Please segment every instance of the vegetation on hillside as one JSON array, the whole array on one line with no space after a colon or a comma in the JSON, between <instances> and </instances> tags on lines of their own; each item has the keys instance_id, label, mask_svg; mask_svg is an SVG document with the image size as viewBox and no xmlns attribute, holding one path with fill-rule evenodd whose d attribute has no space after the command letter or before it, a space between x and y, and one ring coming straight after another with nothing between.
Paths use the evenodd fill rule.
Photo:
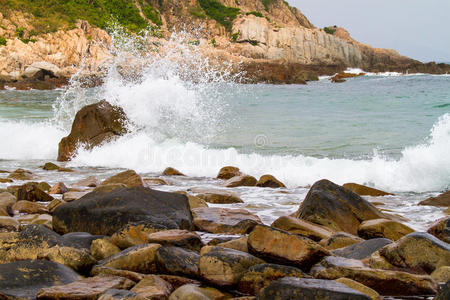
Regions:
<instances>
[{"instance_id":1,"label":"vegetation on hillside","mask_svg":"<svg viewBox=\"0 0 450 300\"><path fill-rule=\"evenodd\" d=\"M336 25L332 27L325 27L323 28L325 32L332 35L336 32L337 27Z\"/></svg>"},{"instance_id":2,"label":"vegetation on hillside","mask_svg":"<svg viewBox=\"0 0 450 300\"><path fill-rule=\"evenodd\" d=\"M2 36L0 36L0 46L6 46L7 42L6 38Z\"/></svg>"},{"instance_id":3,"label":"vegetation on hillside","mask_svg":"<svg viewBox=\"0 0 450 300\"><path fill-rule=\"evenodd\" d=\"M230 33L232 29L232 22L237 16L240 12L240 9L238 8L224 6L223 4L216 0L198 0L201 7L205 12L208 17L215 20L222 25L227 29Z\"/></svg>"}]
</instances>

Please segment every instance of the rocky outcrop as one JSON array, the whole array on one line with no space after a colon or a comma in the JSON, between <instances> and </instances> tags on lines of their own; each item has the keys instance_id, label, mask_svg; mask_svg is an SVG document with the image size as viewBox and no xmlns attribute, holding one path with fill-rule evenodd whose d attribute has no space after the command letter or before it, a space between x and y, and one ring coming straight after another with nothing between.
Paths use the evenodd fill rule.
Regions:
<instances>
[{"instance_id":1,"label":"rocky outcrop","mask_svg":"<svg viewBox=\"0 0 450 300\"><path fill-rule=\"evenodd\" d=\"M71 131L69 135L60 141L58 151L58 161L68 161L75 153L78 146L83 146L89 149L99 145L102 143L125 133L126 131L125 125L126 117L122 109L114 106L103 100L100 102L83 107L80 111L78 111L73 122Z\"/></svg>"}]
</instances>

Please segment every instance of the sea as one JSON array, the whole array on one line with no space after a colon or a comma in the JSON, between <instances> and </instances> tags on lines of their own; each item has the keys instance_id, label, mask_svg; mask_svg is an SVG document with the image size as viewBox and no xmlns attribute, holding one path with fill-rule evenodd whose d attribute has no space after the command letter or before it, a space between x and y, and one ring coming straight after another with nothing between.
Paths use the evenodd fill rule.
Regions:
<instances>
[{"instance_id":1,"label":"sea","mask_svg":"<svg viewBox=\"0 0 450 300\"><path fill-rule=\"evenodd\" d=\"M68 185L93 174L103 179L126 169L133 169L144 177L161 177L169 184L152 188L167 191L187 190L196 187L232 190L245 201L239 204L210 204L214 206L246 209L258 215L268 225L280 216L289 215L297 210L314 182L326 178L338 184L354 182L390 192L393 196L364 198L377 204L383 211L401 216L406 224L422 232L434 221L444 216L444 208L417 205L420 201L450 189L450 75L438 75L385 73L368 73L339 84L331 83L328 76L304 85L240 84L246 74L233 74L216 70L208 60L200 57L195 51L177 46L172 51L150 59L139 56L140 65L132 76L123 74L120 67L125 55L116 55L101 85L93 88L84 87L80 76L75 75L67 88L48 91L8 89L0 92L0 169L10 171L21 168L31 171L50 184L63 182ZM121 107L128 117L128 134L90 150L80 148L71 161L64 163L56 162L59 141L70 132L72 122L77 111L86 104L94 103L102 99ZM223 182L215 178L220 168L229 165L239 167L241 171L257 178L265 174L273 175L285 184L286 188L241 187L229 189L220 186ZM75 170L70 173L42 170L42 164L52 162ZM162 176L161 172L170 165L186 175L181 177ZM12 183L1 183L0 188L22 183L17 181ZM348 72L359 73L365 70L349 69ZM173 59L174 54L184 59Z\"/></svg>"}]
</instances>

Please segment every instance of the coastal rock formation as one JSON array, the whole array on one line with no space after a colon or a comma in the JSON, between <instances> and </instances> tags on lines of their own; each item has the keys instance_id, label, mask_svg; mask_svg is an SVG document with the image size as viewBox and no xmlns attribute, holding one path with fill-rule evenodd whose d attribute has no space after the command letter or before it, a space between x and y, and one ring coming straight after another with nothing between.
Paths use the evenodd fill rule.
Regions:
<instances>
[{"instance_id":1,"label":"coastal rock formation","mask_svg":"<svg viewBox=\"0 0 450 300\"><path fill-rule=\"evenodd\" d=\"M443 241L447 243L450 243L450 217L446 217L438 220L431 225L427 232L433 235Z\"/></svg>"},{"instance_id":2,"label":"coastal rock formation","mask_svg":"<svg viewBox=\"0 0 450 300\"><path fill-rule=\"evenodd\" d=\"M103 99L102 101L84 107L79 111L78 111L73 122L71 131L69 135L60 141L58 149L58 161L68 161L75 154L77 147L82 146L89 149L99 145L102 143L125 133L126 131L125 125L126 117L123 111L120 107L113 106Z\"/></svg>"}]
</instances>

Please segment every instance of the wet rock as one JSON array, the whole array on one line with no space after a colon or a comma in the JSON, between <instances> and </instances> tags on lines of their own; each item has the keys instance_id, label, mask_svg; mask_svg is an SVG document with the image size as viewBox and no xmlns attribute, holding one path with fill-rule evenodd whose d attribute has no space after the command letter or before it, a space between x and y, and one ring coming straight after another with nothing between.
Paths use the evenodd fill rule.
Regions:
<instances>
[{"instance_id":1,"label":"wet rock","mask_svg":"<svg viewBox=\"0 0 450 300\"><path fill-rule=\"evenodd\" d=\"M202 199L196 196L195 196L183 191L178 191L174 193L176 193L186 195L184 196L188 197L190 209L192 209L202 207L208 207L208 204Z\"/></svg>"},{"instance_id":2,"label":"wet rock","mask_svg":"<svg viewBox=\"0 0 450 300\"><path fill-rule=\"evenodd\" d=\"M288 216L282 216L273 222L271 226L279 229L287 231L291 233L301 235L309 238L315 241L319 241L323 239L329 238L333 235L333 231L309 222L307 221Z\"/></svg>"},{"instance_id":3,"label":"wet rock","mask_svg":"<svg viewBox=\"0 0 450 300\"><path fill-rule=\"evenodd\" d=\"M20 200L25 200L33 202L49 202L53 200L54 198L48 194L43 190L39 188L37 183L27 183L23 185L17 190L17 199Z\"/></svg>"},{"instance_id":4,"label":"wet rock","mask_svg":"<svg viewBox=\"0 0 450 300\"><path fill-rule=\"evenodd\" d=\"M237 238L233 236L217 236L213 238L206 244L209 246L217 246L219 244L231 241Z\"/></svg>"},{"instance_id":5,"label":"wet rock","mask_svg":"<svg viewBox=\"0 0 450 300\"><path fill-rule=\"evenodd\" d=\"M20 223L16 220L14 218L7 216L0 216L0 232L5 232L18 231L20 227Z\"/></svg>"},{"instance_id":6,"label":"wet rock","mask_svg":"<svg viewBox=\"0 0 450 300\"><path fill-rule=\"evenodd\" d=\"M158 244L144 244L132 247L131 247L118 253L99 262L94 268L101 267L105 267L136 272L146 274L152 273L156 272L156 264L155 260L156 252L161 246Z\"/></svg>"},{"instance_id":7,"label":"wet rock","mask_svg":"<svg viewBox=\"0 0 450 300\"><path fill-rule=\"evenodd\" d=\"M143 178L144 185L148 187L154 186L167 185L169 184L163 179L159 178Z\"/></svg>"},{"instance_id":8,"label":"wet rock","mask_svg":"<svg viewBox=\"0 0 450 300\"><path fill-rule=\"evenodd\" d=\"M101 184L102 185L115 184L123 184L129 187L144 186L144 183L140 175L138 174L133 170L128 170L119 173L108 178L104 180Z\"/></svg>"},{"instance_id":9,"label":"wet rock","mask_svg":"<svg viewBox=\"0 0 450 300\"><path fill-rule=\"evenodd\" d=\"M85 274L89 274L92 267L97 261L91 256L87 250L83 249L79 249L70 247L66 247L54 246L54 247L47 249L43 251L38 254L38 259L48 260L62 264L80 273Z\"/></svg>"},{"instance_id":10,"label":"wet rock","mask_svg":"<svg viewBox=\"0 0 450 300\"><path fill-rule=\"evenodd\" d=\"M450 243L450 217L446 217L441 219L440 219L433 223L427 231L429 233L441 240L447 243Z\"/></svg>"},{"instance_id":11,"label":"wet rock","mask_svg":"<svg viewBox=\"0 0 450 300\"><path fill-rule=\"evenodd\" d=\"M138 225L132 225L128 224L123 228L115 233L111 237L111 241L117 246L122 249L125 249L134 246L147 243L148 237L149 234L157 232L159 230L165 230L165 228L159 228L159 229L154 226L150 224L148 226L144 224Z\"/></svg>"},{"instance_id":12,"label":"wet rock","mask_svg":"<svg viewBox=\"0 0 450 300\"><path fill-rule=\"evenodd\" d=\"M192 209L193 219L193 223L198 230L213 233L243 234L245 234L252 230L256 225L261 223L259 217L243 209L213 208L198 208Z\"/></svg>"},{"instance_id":13,"label":"wet rock","mask_svg":"<svg viewBox=\"0 0 450 300\"><path fill-rule=\"evenodd\" d=\"M58 182L54 186L53 185L49 191L49 194L63 194L68 192L69 190L66 185L62 182Z\"/></svg>"},{"instance_id":14,"label":"wet rock","mask_svg":"<svg viewBox=\"0 0 450 300\"><path fill-rule=\"evenodd\" d=\"M45 205L39 203L27 201L26 200L22 200L17 202L12 206L13 211L16 211L20 213L35 214L41 214L48 213L48 210Z\"/></svg>"},{"instance_id":15,"label":"wet rock","mask_svg":"<svg viewBox=\"0 0 450 300\"><path fill-rule=\"evenodd\" d=\"M211 190L213 191L201 193L196 195L198 197L209 203L220 204L222 204L243 203L243 200L239 198L239 196L233 192L217 190Z\"/></svg>"},{"instance_id":16,"label":"wet rock","mask_svg":"<svg viewBox=\"0 0 450 300\"><path fill-rule=\"evenodd\" d=\"M83 279L64 285L55 286L41 289L37 294L37 299L97 299L109 289L128 289L135 285L134 283L126 278L114 276L101 276L97 276Z\"/></svg>"},{"instance_id":17,"label":"wet rock","mask_svg":"<svg viewBox=\"0 0 450 300\"><path fill-rule=\"evenodd\" d=\"M88 194L90 192L70 192L70 191L63 194L62 200L66 202L71 202L75 200L77 200Z\"/></svg>"},{"instance_id":18,"label":"wet rock","mask_svg":"<svg viewBox=\"0 0 450 300\"><path fill-rule=\"evenodd\" d=\"M60 199L54 198L56 199L52 200L49 204L48 202L47 208L50 213L53 213L56 208L57 207L62 204L67 202Z\"/></svg>"},{"instance_id":19,"label":"wet rock","mask_svg":"<svg viewBox=\"0 0 450 300\"><path fill-rule=\"evenodd\" d=\"M148 300L159 299L167 299L170 295L174 288L167 282L157 276L153 275L148 275L130 290L144 299L150 299Z\"/></svg>"},{"instance_id":20,"label":"wet rock","mask_svg":"<svg viewBox=\"0 0 450 300\"><path fill-rule=\"evenodd\" d=\"M90 248L90 252L94 258L98 260L102 260L112 256L120 252L122 250L115 245L111 242L109 238L104 238L100 239L93 240Z\"/></svg>"},{"instance_id":21,"label":"wet rock","mask_svg":"<svg viewBox=\"0 0 450 300\"><path fill-rule=\"evenodd\" d=\"M21 260L23 261L11 262L13 263L0 264L0 295L6 295L6 297L1 299L32 299L40 289L62 284L67 284L75 281L79 279L79 275L72 270L65 266L54 262L38 260Z\"/></svg>"},{"instance_id":22,"label":"wet rock","mask_svg":"<svg viewBox=\"0 0 450 300\"><path fill-rule=\"evenodd\" d=\"M218 175L217 174L217 179L221 179L226 180L230 179L233 177L242 175L242 174L239 169L239 168L231 166L227 166L220 169Z\"/></svg>"},{"instance_id":23,"label":"wet rock","mask_svg":"<svg viewBox=\"0 0 450 300\"><path fill-rule=\"evenodd\" d=\"M30 224L44 225L50 229L52 229L52 216L47 214L41 214L32 220Z\"/></svg>"},{"instance_id":24,"label":"wet rock","mask_svg":"<svg viewBox=\"0 0 450 300\"><path fill-rule=\"evenodd\" d=\"M306 278L311 276L305 274L299 269L294 267L272 264L259 264L250 267L243 275L239 282L238 287L239 291L245 294L256 295L271 282L277 279L285 277L289 277Z\"/></svg>"},{"instance_id":25,"label":"wet rock","mask_svg":"<svg viewBox=\"0 0 450 300\"><path fill-rule=\"evenodd\" d=\"M143 300L145 299L134 292L126 290L113 289L109 289L97 299L100 300Z\"/></svg>"},{"instance_id":26,"label":"wet rock","mask_svg":"<svg viewBox=\"0 0 450 300\"><path fill-rule=\"evenodd\" d=\"M357 259L361 260L370 257L374 253L385 246L392 243L392 240L384 238L377 238L358 243L344 248L337 249L332 252L334 255L353 259Z\"/></svg>"},{"instance_id":27,"label":"wet rock","mask_svg":"<svg viewBox=\"0 0 450 300\"><path fill-rule=\"evenodd\" d=\"M381 300L381 298L379 294L374 290L360 283L350 279L346 278L340 278L335 281L337 282L345 285L352 289L356 290L368 296L373 300Z\"/></svg>"},{"instance_id":28,"label":"wet rock","mask_svg":"<svg viewBox=\"0 0 450 300\"><path fill-rule=\"evenodd\" d=\"M104 184L106 185L101 184L101 185L97 187L92 190L93 191L101 193L108 193L118 188L124 188L128 187L124 184L122 183L112 183L110 184Z\"/></svg>"},{"instance_id":29,"label":"wet rock","mask_svg":"<svg viewBox=\"0 0 450 300\"><path fill-rule=\"evenodd\" d=\"M73 186L80 187L96 187L100 185L101 183L99 179L95 176L90 176L77 182L73 184Z\"/></svg>"},{"instance_id":30,"label":"wet rock","mask_svg":"<svg viewBox=\"0 0 450 300\"><path fill-rule=\"evenodd\" d=\"M380 254L387 259L388 262L396 266L431 273L440 266L450 265L450 245L427 233L416 232L405 236L394 243L388 245L380 250Z\"/></svg>"},{"instance_id":31,"label":"wet rock","mask_svg":"<svg viewBox=\"0 0 450 300\"><path fill-rule=\"evenodd\" d=\"M450 281L450 266L442 266L438 268L430 275L435 281L440 282L445 282Z\"/></svg>"},{"instance_id":32,"label":"wet rock","mask_svg":"<svg viewBox=\"0 0 450 300\"><path fill-rule=\"evenodd\" d=\"M247 269L254 265L264 263L261 259L247 253L227 248L216 247L210 246L206 246L201 250L199 264L200 274L205 280L218 286L231 286L237 284Z\"/></svg>"},{"instance_id":33,"label":"wet rock","mask_svg":"<svg viewBox=\"0 0 450 300\"><path fill-rule=\"evenodd\" d=\"M369 202L365 200L355 193L341 186L335 184L327 180L320 180L313 185L307 195L296 214L297 218L302 219L331 228L336 231L344 231L356 235L359 224L366 220L376 219L385 217L378 209Z\"/></svg>"},{"instance_id":34,"label":"wet rock","mask_svg":"<svg viewBox=\"0 0 450 300\"><path fill-rule=\"evenodd\" d=\"M51 186L46 182L39 182L37 185L37 187L46 192L48 192L50 190Z\"/></svg>"},{"instance_id":35,"label":"wet rock","mask_svg":"<svg viewBox=\"0 0 450 300\"><path fill-rule=\"evenodd\" d=\"M395 241L408 234L414 232L414 230L407 226L401 223L392 220L384 219L375 219L362 222L358 229L358 235L364 239L385 238L390 239Z\"/></svg>"},{"instance_id":36,"label":"wet rock","mask_svg":"<svg viewBox=\"0 0 450 300\"><path fill-rule=\"evenodd\" d=\"M8 192L4 192L0 193L0 216L8 216L13 214L12 206L16 203L17 200L15 196Z\"/></svg>"},{"instance_id":37,"label":"wet rock","mask_svg":"<svg viewBox=\"0 0 450 300\"><path fill-rule=\"evenodd\" d=\"M187 197L177 194L158 191L143 187L134 187L132 188L119 188L107 193L98 192L94 191L73 202L63 204L57 207L53 214L53 226L55 231L65 233L75 231L89 232L93 234L99 234L110 235L130 224L141 224L158 229L191 229L192 225L192 219Z\"/></svg>"},{"instance_id":38,"label":"wet rock","mask_svg":"<svg viewBox=\"0 0 450 300\"><path fill-rule=\"evenodd\" d=\"M362 242L365 240L357 236L344 232L337 232L330 237L326 239L321 240L319 244L329 250L332 250L345 247Z\"/></svg>"},{"instance_id":39,"label":"wet rock","mask_svg":"<svg viewBox=\"0 0 450 300\"><path fill-rule=\"evenodd\" d=\"M155 243L167 246L174 246L192 250L195 251L199 251L204 246L202 241L199 235L194 232L183 230L176 230L172 230L162 231L154 233L148 235L147 240L148 243Z\"/></svg>"},{"instance_id":40,"label":"wet rock","mask_svg":"<svg viewBox=\"0 0 450 300\"><path fill-rule=\"evenodd\" d=\"M78 111L73 122L71 131L69 135L60 141L58 151L58 161L68 161L75 153L79 145L82 145L88 149L90 149L125 133L126 133L126 128L124 124L126 117L123 111L120 107L113 106L104 100L97 103L83 107L80 111Z\"/></svg>"},{"instance_id":41,"label":"wet rock","mask_svg":"<svg viewBox=\"0 0 450 300\"><path fill-rule=\"evenodd\" d=\"M223 186L227 187L231 187L250 186L256 186L257 180L253 176L247 175L238 175L240 176L235 176L223 183Z\"/></svg>"},{"instance_id":42,"label":"wet rock","mask_svg":"<svg viewBox=\"0 0 450 300\"><path fill-rule=\"evenodd\" d=\"M143 274L131 271L125 270L116 269L107 267L100 267L96 266L98 267L93 268L90 275L95 276L102 275L117 276L126 278L136 283L140 281L145 278L146 274Z\"/></svg>"},{"instance_id":43,"label":"wet rock","mask_svg":"<svg viewBox=\"0 0 450 300\"><path fill-rule=\"evenodd\" d=\"M249 252L257 256L272 262L294 266L304 269L309 269L312 265L316 263L323 257L329 254L328 250L311 240L305 237L293 234L274 228L263 225L257 225L249 235L248 240L248 244Z\"/></svg>"},{"instance_id":44,"label":"wet rock","mask_svg":"<svg viewBox=\"0 0 450 300\"><path fill-rule=\"evenodd\" d=\"M419 205L433 206L442 207L450 207L450 190L449 190L435 197L431 197L427 199L420 202L419 201Z\"/></svg>"},{"instance_id":45,"label":"wet rock","mask_svg":"<svg viewBox=\"0 0 450 300\"><path fill-rule=\"evenodd\" d=\"M319 263L314 266L311 270L311 275L316 278L333 280L344 277L354 280L377 291L380 295L402 296L425 295L432 295L436 293L437 289L437 284L430 276L424 275L419 275L398 271L385 270L368 268L359 260L350 259L339 257L328 256Z\"/></svg>"},{"instance_id":46,"label":"wet rock","mask_svg":"<svg viewBox=\"0 0 450 300\"><path fill-rule=\"evenodd\" d=\"M347 183L342 186L348 189L361 196L370 196L374 197L383 196L394 195L390 193L389 193L373 188L358 184L354 183Z\"/></svg>"},{"instance_id":47,"label":"wet rock","mask_svg":"<svg viewBox=\"0 0 450 300\"><path fill-rule=\"evenodd\" d=\"M199 270L199 256L196 252L178 247L168 247L164 246L159 248L156 252L155 262L156 261L157 268L161 273L168 274L184 276L195 278L198 276Z\"/></svg>"},{"instance_id":48,"label":"wet rock","mask_svg":"<svg viewBox=\"0 0 450 300\"><path fill-rule=\"evenodd\" d=\"M446 300L450 298L450 281L447 281L446 284L441 287L440 288L438 293L434 298L433 300Z\"/></svg>"},{"instance_id":49,"label":"wet rock","mask_svg":"<svg viewBox=\"0 0 450 300\"><path fill-rule=\"evenodd\" d=\"M327 280L300 278L286 277L272 282L257 295L256 300L269 300L273 299L294 300L324 299L343 300L368 300L370 297L361 293L360 292L338 282Z\"/></svg>"},{"instance_id":50,"label":"wet rock","mask_svg":"<svg viewBox=\"0 0 450 300\"><path fill-rule=\"evenodd\" d=\"M99 239L103 238L105 236L99 235L93 235L89 233L85 232L70 232L72 233L64 234L61 238L64 244L72 246L78 248L82 249L81 248L89 250L91 247L93 241Z\"/></svg>"},{"instance_id":51,"label":"wet rock","mask_svg":"<svg viewBox=\"0 0 450 300\"><path fill-rule=\"evenodd\" d=\"M277 188L285 188L286 186L280 181L273 176L271 175L262 175L256 184L256 186L262 187Z\"/></svg>"},{"instance_id":52,"label":"wet rock","mask_svg":"<svg viewBox=\"0 0 450 300\"><path fill-rule=\"evenodd\" d=\"M42 168L45 170L49 171L58 170L60 167L57 165L51 162L47 162Z\"/></svg>"},{"instance_id":53,"label":"wet rock","mask_svg":"<svg viewBox=\"0 0 450 300\"><path fill-rule=\"evenodd\" d=\"M166 168L163 172L162 175L169 176L185 176L185 175L176 169L171 167Z\"/></svg>"},{"instance_id":54,"label":"wet rock","mask_svg":"<svg viewBox=\"0 0 450 300\"><path fill-rule=\"evenodd\" d=\"M159 277L164 280L171 284L174 289L176 289L184 285L189 284L194 284L200 286L201 284L201 282L196 280L184 277L172 275L159 274L158 277Z\"/></svg>"},{"instance_id":55,"label":"wet rock","mask_svg":"<svg viewBox=\"0 0 450 300\"><path fill-rule=\"evenodd\" d=\"M216 300L225 299L226 295L216 289L207 287L201 287L191 284L187 284L189 285L184 285L178 288L170 295L169 300Z\"/></svg>"},{"instance_id":56,"label":"wet rock","mask_svg":"<svg viewBox=\"0 0 450 300\"><path fill-rule=\"evenodd\" d=\"M31 180L35 178L36 176L31 172L27 170L21 169L20 168L9 174L9 175L7 178L15 180Z\"/></svg>"},{"instance_id":57,"label":"wet rock","mask_svg":"<svg viewBox=\"0 0 450 300\"><path fill-rule=\"evenodd\" d=\"M248 236L243 236L243 237L225 242L217 244L217 246L221 247L228 248L248 253Z\"/></svg>"},{"instance_id":58,"label":"wet rock","mask_svg":"<svg viewBox=\"0 0 450 300\"><path fill-rule=\"evenodd\" d=\"M0 178L0 183L11 183L14 181L12 179L4 178Z\"/></svg>"},{"instance_id":59,"label":"wet rock","mask_svg":"<svg viewBox=\"0 0 450 300\"><path fill-rule=\"evenodd\" d=\"M380 255L379 251L375 251L370 257L368 261L368 266L374 269L379 269L394 270L398 270L399 268L389 263L384 257Z\"/></svg>"}]
</instances>

